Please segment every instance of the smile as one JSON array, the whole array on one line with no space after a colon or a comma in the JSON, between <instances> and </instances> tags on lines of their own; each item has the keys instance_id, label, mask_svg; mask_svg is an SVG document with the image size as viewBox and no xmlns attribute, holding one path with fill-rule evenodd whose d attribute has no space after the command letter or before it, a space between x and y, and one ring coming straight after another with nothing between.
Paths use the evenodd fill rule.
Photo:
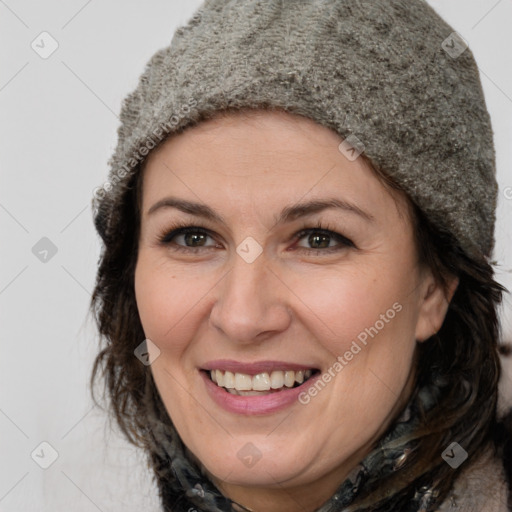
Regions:
<instances>
[{"instance_id":1,"label":"smile","mask_svg":"<svg viewBox=\"0 0 512 512\"><path fill-rule=\"evenodd\" d=\"M218 387L223 388L229 393L240 396L255 396L278 392L299 386L309 379L316 372L313 369L296 371L292 370L279 370L268 372L263 372L253 375L216 369L208 371L210 378Z\"/></svg>"},{"instance_id":2,"label":"smile","mask_svg":"<svg viewBox=\"0 0 512 512\"><path fill-rule=\"evenodd\" d=\"M199 373L204 383L207 394L219 407L230 413L241 415L264 415L279 412L298 403L298 397L305 388L313 385L316 380L322 376L318 366L309 364L300 364L282 361L272 361L268 360L248 363L231 360L215 360L201 365Z\"/></svg>"}]
</instances>

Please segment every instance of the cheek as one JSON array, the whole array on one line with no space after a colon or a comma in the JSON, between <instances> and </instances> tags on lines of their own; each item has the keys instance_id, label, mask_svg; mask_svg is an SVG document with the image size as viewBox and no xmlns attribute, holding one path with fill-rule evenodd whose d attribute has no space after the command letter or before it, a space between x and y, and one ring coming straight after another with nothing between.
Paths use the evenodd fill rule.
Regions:
<instances>
[{"instance_id":1,"label":"cheek","mask_svg":"<svg viewBox=\"0 0 512 512\"><path fill-rule=\"evenodd\" d=\"M339 355L349 349L353 340L368 341L373 339L369 332L375 335L377 331L388 336L409 340L413 328L414 320L411 295L408 291L408 279L404 278L404 273L394 273L390 270L386 271L380 268L348 269L315 269L310 272L307 279L297 274L290 282L290 287L299 300L298 305L302 310L305 318L311 318L309 327L324 344L329 344L330 351Z\"/></svg>"},{"instance_id":2,"label":"cheek","mask_svg":"<svg viewBox=\"0 0 512 512\"><path fill-rule=\"evenodd\" d=\"M355 418L352 425L366 433L367 426L363 419L368 419L370 408L376 425L381 422L401 394L410 372L416 343L414 338L416 315L414 304L415 295L410 293L410 273L379 268L337 271L323 274L319 270L312 280L296 279L293 288L303 304L301 308L306 318L310 319L307 328L329 356L327 372L334 376L329 385L334 390L332 394L324 393L319 399L327 411L330 407L334 422L345 422L347 417Z\"/></svg>"},{"instance_id":3,"label":"cheek","mask_svg":"<svg viewBox=\"0 0 512 512\"><path fill-rule=\"evenodd\" d=\"M194 307L205 293L204 286L200 288L194 283L194 279L179 278L179 271L170 267L167 263L157 258L149 251L141 250L135 273L135 291L137 306L145 335L159 346L161 350L179 351L184 348L179 342L188 339L184 335L184 330L189 329L193 315Z\"/></svg>"}]
</instances>

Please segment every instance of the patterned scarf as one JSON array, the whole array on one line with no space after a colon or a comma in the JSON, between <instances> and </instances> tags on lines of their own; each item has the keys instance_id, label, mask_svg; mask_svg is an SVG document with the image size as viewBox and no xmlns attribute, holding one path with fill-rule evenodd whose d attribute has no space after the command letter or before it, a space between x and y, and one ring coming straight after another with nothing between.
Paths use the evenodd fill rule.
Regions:
<instances>
[{"instance_id":1,"label":"patterned scarf","mask_svg":"<svg viewBox=\"0 0 512 512\"><path fill-rule=\"evenodd\" d=\"M146 402L149 424L147 432L147 438L157 480L160 489L164 512L245 512L250 510L224 496L208 477L196 462L195 458L183 443L174 427L168 423L168 417L160 400L155 395L154 385L148 375L146 386ZM361 493L370 488L372 484L395 471L403 465L412 448L411 442L400 443L400 439L408 436L419 423L420 411L427 411L435 404L440 390L438 385L430 384L415 391L398 418L374 448L350 473L331 498L315 512L342 512ZM428 512L436 495L431 488L422 487L411 500L407 509L400 512Z\"/></svg>"}]
</instances>

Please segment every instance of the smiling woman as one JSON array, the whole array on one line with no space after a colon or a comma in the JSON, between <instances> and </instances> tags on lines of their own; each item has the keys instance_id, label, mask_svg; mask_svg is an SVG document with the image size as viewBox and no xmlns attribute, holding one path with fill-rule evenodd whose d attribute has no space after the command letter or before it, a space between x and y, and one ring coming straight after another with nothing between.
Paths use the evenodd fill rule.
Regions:
<instances>
[{"instance_id":1,"label":"smiling woman","mask_svg":"<svg viewBox=\"0 0 512 512\"><path fill-rule=\"evenodd\" d=\"M497 308L503 290L494 280L489 258L492 250L496 189L491 131L474 62L469 50L455 58L447 56L442 44L452 31L423 1L403 2L231 2L211 0L149 64L136 91L124 102L119 145L111 162L114 187L97 199L95 224L105 244L92 305L106 343L96 361L92 379L103 373L116 419L130 440L147 450L166 511L470 511L505 511L509 497L506 482L508 421L496 418L499 369ZM304 29L282 41L288 53L271 44L291 22ZM393 49L405 39L418 54L397 56ZM427 90L418 76L420 67L432 79ZM454 114L471 128L464 131L453 125ZM374 74L369 82L384 84L378 91L367 81L366 68ZM362 53L356 54L340 47L340 41ZM179 112L171 127L163 121ZM368 62L357 68L361 54ZM265 71L256 64L269 61ZM418 107L428 101L429 112ZM482 150L472 151L477 139Z\"/></svg>"},{"instance_id":2,"label":"smiling woman","mask_svg":"<svg viewBox=\"0 0 512 512\"><path fill-rule=\"evenodd\" d=\"M240 503L259 504L250 483L274 487L279 481L300 489L299 500L310 508L321 505L380 436L410 393L415 339L426 339L440 327L448 302L429 274L418 268L411 223L399 211L393 197L360 159L350 163L338 152L339 136L312 121L290 115L267 112L255 115L255 121L237 115L217 121L209 121L170 139L149 157L142 176L142 214L135 282L137 306L145 335L162 351L150 368L167 410L184 443L217 478L231 473L239 452L249 439L262 456L256 467L240 467L233 482L220 483ZM316 401L308 407L297 406L297 397L304 387L314 383L338 355L347 351L353 338L398 300L404 310ZM202 221L190 211L179 213L173 207L154 209L169 192L189 200L198 197L224 218L223 222ZM296 208L307 190L316 202L327 201L335 190L344 208ZM257 241L263 252L250 264L235 250L249 235ZM272 217L295 203L293 220L275 223ZM273 491L275 506L292 505L285 492ZM176 222L187 227L189 238L175 229ZM288 447L277 460L273 455L285 442ZM207 372L216 371L215 383ZM239 415L253 416L241 422Z\"/></svg>"}]
</instances>

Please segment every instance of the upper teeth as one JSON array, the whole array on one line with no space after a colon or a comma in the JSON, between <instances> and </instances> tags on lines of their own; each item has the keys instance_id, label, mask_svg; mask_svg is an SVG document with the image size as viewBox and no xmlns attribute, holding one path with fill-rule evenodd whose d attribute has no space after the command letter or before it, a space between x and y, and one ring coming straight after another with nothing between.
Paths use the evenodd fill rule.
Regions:
<instances>
[{"instance_id":1,"label":"upper teeth","mask_svg":"<svg viewBox=\"0 0 512 512\"><path fill-rule=\"evenodd\" d=\"M211 379L219 386L240 391L266 391L272 389L279 389L284 386L289 387L293 387L296 382L301 384L312 375L312 370L288 371L274 371L270 373L266 372L260 373L252 376L247 374L218 370L210 370Z\"/></svg>"}]
</instances>

